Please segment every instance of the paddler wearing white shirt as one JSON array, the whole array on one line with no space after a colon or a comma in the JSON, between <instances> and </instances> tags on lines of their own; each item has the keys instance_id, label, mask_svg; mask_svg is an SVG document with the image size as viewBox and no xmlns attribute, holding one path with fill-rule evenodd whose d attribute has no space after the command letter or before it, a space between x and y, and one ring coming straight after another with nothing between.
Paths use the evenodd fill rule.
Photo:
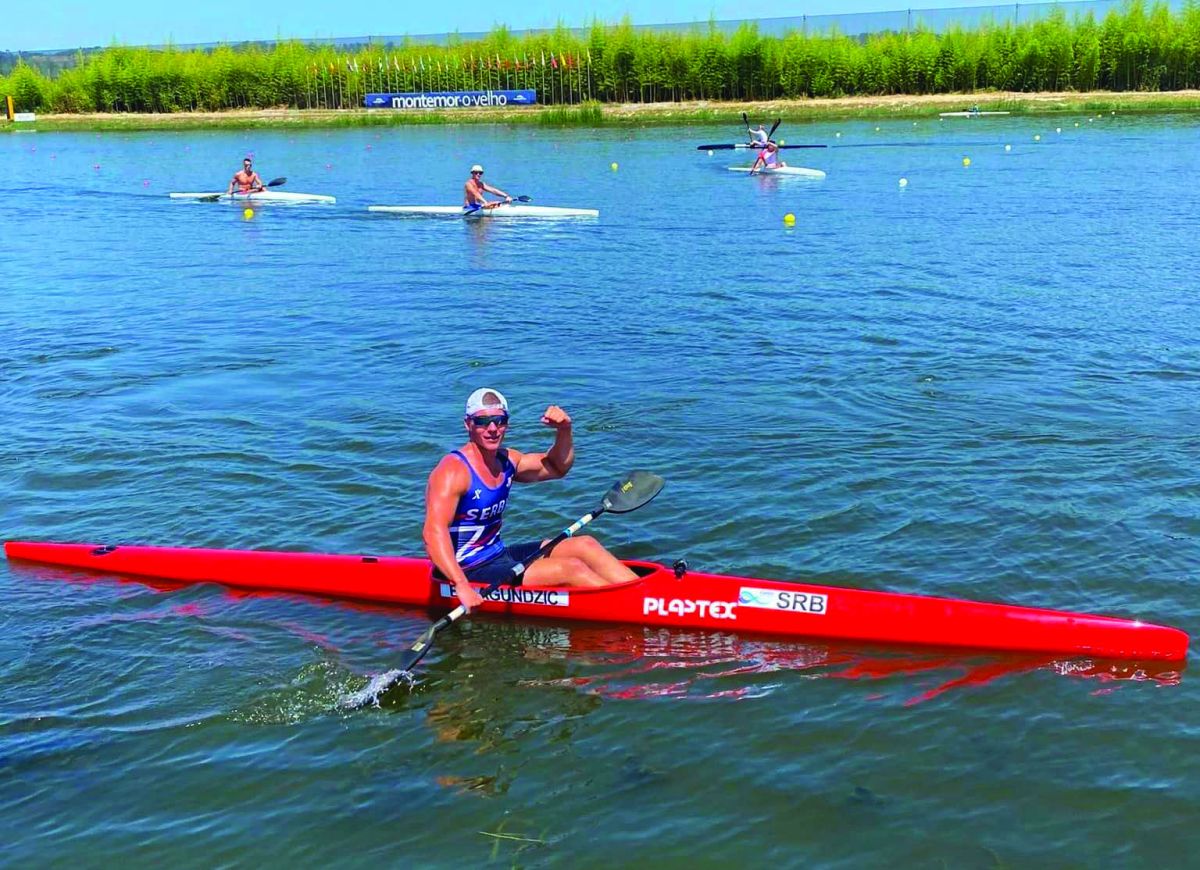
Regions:
<instances>
[{"instance_id":1,"label":"paddler wearing white shirt","mask_svg":"<svg viewBox=\"0 0 1200 870\"><path fill-rule=\"evenodd\" d=\"M769 136L763 124L759 124L757 129L748 128L748 133L750 137L750 144L758 146L764 146L768 143Z\"/></svg>"},{"instance_id":2,"label":"paddler wearing white shirt","mask_svg":"<svg viewBox=\"0 0 1200 870\"><path fill-rule=\"evenodd\" d=\"M770 140L765 147L760 151L750 172L753 173L761 168L766 169L771 169L785 167L786 163L779 159L778 148L777 144Z\"/></svg>"},{"instance_id":3,"label":"paddler wearing white shirt","mask_svg":"<svg viewBox=\"0 0 1200 870\"><path fill-rule=\"evenodd\" d=\"M464 186L464 209L475 210L482 208L491 208L501 204L497 202L490 202L484 197L484 193L490 193L494 195L504 197L504 203L511 203L513 198L500 189L489 186L483 180L484 169L480 164L471 166L470 177Z\"/></svg>"}]
</instances>

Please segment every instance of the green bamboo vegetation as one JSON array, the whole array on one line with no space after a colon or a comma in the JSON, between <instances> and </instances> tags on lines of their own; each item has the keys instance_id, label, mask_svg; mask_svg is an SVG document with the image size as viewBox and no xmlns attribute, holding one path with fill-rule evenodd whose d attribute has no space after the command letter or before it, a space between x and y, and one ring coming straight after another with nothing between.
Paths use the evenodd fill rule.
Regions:
<instances>
[{"instance_id":1,"label":"green bamboo vegetation","mask_svg":"<svg viewBox=\"0 0 1200 870\"><path fill-rule=\"evenodd\" d=\"M451 40L446 44L365 45L349 53L334 47L283 41L267 48L251 44L194 50L113 47L78 58L77 64L50 77L20 61L0 82L0 94L11 94L18 110L55 113L179 113L241 109L361 109L367 92L536 88L544 122L588 124L603 122L602 104L764 100L878 95L1057 91L1166 92L1200 87L1200 2L1192 0L1180 10L1133 0L1098 21L1092 14L1069 18L1061 9L1045 19L1020 24L987 25L971 30L889 32L858 39L834 33L763 36L750 24L727 36L712 25L689 32L662 32L596 23L584 34L564 28L518 37L500 26L478 41ZM422 117L432 113L389 113Z\"/></svg>"}]
</instances>

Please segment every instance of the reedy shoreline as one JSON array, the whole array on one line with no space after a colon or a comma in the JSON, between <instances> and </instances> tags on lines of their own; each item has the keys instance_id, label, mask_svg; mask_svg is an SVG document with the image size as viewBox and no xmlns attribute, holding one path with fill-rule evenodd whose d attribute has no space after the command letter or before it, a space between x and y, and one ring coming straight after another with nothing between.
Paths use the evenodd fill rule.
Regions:
<instances>
[{"instance_id":1,"label":"reedy shoreline","mask_svg":"<svg viewBox=\"0 0 1200 870\"><path fill-rule=\"evenodd\" d=\"M676 103L585 104L576 106L548 106L442 110L292 109L264 109L211 112L147 114L135 113L39 115L35 123L6 123L0 129L9 132L20 130L102 132L215 129L379 127L436 124L530 124L586 127L691 124L741 124L741 112L763 121L780 118L791 123L843 119L905 119L936 118L938 112L960 110L976 104L983 111L1008 111L1016 115L1045 115L1100 112L1163 113L1200 111L1200 90L1170 92L1065 92L1043 93L997 92L957 94L908 95L744 102L699 101Z\"/></svg>"}]
</instances>

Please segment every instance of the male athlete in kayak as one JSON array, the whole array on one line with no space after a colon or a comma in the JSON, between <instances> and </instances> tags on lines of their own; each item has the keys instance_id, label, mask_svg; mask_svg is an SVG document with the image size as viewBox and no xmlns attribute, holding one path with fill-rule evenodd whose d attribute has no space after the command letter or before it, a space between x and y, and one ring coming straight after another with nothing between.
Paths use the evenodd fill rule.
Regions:
<instances>
[{"instance_id":1,"label":"male athlete in kayak","mask_svg":"<svg viewBox=\"0 0 1200 870\"><path fill-rule=\"evenodd\" d=\"M238 193L258 192L266 188L259 174L252 169L252 159L248 156L243 159L243 168L234 174L228 187L227 194L234 194L236 186Z\"/></svg>"},{"instance_id":2,"label":"male athlete in kayak","mask_svg":"<svg viewBox=\"0 0 1200 870\"><path fill-rule=\"evenodd\" d=\"M760 151L751 170L751 175L761 168L766 169L771 169L785 167L786 163L779 159L778 148L777 144L770 140L765 147Z\"/></svg>"},{"instance_id":3,"label":"male athlete in kayak","mask_svg":"<svg viewBox=\"0 0 1200 870\"><path fill-rule=\"evenodd\" d=\"M464 423L469 442L444 457L428 477L423 535L426 550L435 567L435 576L452 581L459 600L469 611L484 601L469 582L486 583L512 579L512 567L532 557L544 542L535 541L506 545L499 535L512 484L541 482L565 477L574 461L571 417L557 405L548 406L540 421L555 430L555 443L545 453L524 453L501 446L508 429L508 402L499 391L487 388L474 391L467 400ZM637 576L591 536L578 536L562 541L546 555L531 563L516 584L527 586L600 586L633 580Z\"/></svg>"},{"instance_id":4,"label":"male athlete in kayak","mask_svg":"<svg viewBox=\"0 0 1200 870\"><path fill-rule=\"evenodd\" d=\"M748 133L750 137L750 144L757 146L766 146L769 139L769 135L765 129L763 124L760 123L755 130L748 127Z\"/></svg>"},{"instance_id":5,"label":"male athlete in kayak","mask_svg":"<svg viewBox=\"0 0 1200 870\"><path fill-rule=\"evenodd\" d=\"M464 208L473 211L482 208L492 208L501 203L490 203L484 196L485 191L498 196L503 196L506 203L511 203L513 198L506 193L483 182L484 169L481 165L476 164L471 167L469 180L464 184Z\"/></svg>"}]
</instances>

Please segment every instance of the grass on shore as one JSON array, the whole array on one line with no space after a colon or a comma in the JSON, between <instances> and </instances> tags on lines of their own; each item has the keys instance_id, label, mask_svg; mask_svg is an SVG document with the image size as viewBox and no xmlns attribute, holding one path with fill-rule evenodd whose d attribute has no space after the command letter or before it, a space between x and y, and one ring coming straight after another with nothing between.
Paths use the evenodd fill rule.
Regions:
<instances>
[{"instance_id":1,"label":"grass on shore","mask_svg":"<svg viewBox=\"0 0 1200 870\"><path fill-rule=\"evenodd\" d=\"M42 115L33 123L5 123L0 130L15 130L124 132L167 130L274 128L290 129L483 123L488 124L533 124L586 127L686 124L741 124L742 111L758 119L779 118L792 122L844 119L928 118L942 111L960 110L974 104L984 111L1007 111L1017 114L1048 114L1078 112L1171 112L1200 111L1200 91L1177 92L995 93L767 101L756 103L708 102L604 105L593 101L578 105L444 110L406 111L353 109L337 110L236 110L214 113Z\"/></svg>"}]
</instances>

